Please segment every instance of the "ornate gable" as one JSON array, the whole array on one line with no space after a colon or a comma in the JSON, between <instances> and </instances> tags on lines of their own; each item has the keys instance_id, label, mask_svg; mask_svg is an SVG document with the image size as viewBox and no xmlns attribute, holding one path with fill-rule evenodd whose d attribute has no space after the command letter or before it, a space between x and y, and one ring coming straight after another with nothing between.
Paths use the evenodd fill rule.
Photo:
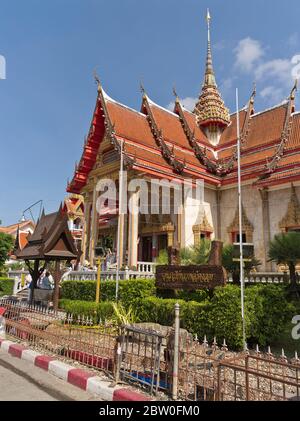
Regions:
<instances>
[{"instance_id":1,"label":"ornate gable","mask_svg":"<svg viewBox=\"0 0 300 421\"><path fill-rule=\"evenodd\" d=\"M295 189L294 185L292 185L291 190L291 197L288 205L288 209L286 214L279 224L280 229L285 232L292 228L299 227L300 227L300 206L298 198Z\"/></svg>"},{"instance_id":2,"label":"ornate gable","mask_svg":"<svg viewBox=\"0 0 300 421\"><path fill-rule=\"evenodd\" d=\"M243 233L245 233L247 238L247 242L252 242L253 240L253 233L254 229L252 224L249 220L247 216L243 205L242 208L242 225ZM229 227L227 228L227 232L230 234L239 232L239 211L238 206L233 220Z\"/></svg>"}]
</instances>

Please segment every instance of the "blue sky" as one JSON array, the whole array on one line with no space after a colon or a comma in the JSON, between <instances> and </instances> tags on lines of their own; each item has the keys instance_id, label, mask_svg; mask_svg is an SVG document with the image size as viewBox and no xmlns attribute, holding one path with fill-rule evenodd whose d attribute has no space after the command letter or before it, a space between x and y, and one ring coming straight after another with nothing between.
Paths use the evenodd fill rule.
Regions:
<instances>
[{"instance_id":1,"label":"blue sky","mask_svg":"<svg viewBox=\"0 0 300 421\"><path fill-rule=\"evenodd\" d=\"M212 39L214 64L217 81L227 106L234 112L235 87L239 87L241 106L248 100L255 79L257 83L256 109L260 110L280 102L287 97L292 86L291 57L300 53L299 0L253 0L249 2L234 0L45 0L0 0L0 54L6 58L6 80L0 80L0 218L4 224L14 223L22 216L22 211L37 200L43 199L46 212L54 211L64 197L67 178L72 177L75 161L80 159L84 137L88 130L96 96L96 88L92 75L95 67L107 92L111 97L139 110L141 99L139 84L142 79L149 96L157 103L167 107L173 100L172 89L174 85L187 107L197 97L202 83L206 50L206 7L210 8L212 19Z\"/></svg>"}]
</instances>

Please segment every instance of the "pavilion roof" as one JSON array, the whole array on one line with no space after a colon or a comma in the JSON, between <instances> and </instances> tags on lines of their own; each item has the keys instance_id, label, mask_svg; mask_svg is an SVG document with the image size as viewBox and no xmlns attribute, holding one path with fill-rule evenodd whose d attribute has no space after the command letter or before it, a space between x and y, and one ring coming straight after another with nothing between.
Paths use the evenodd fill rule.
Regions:
<instances>
[{"instance_id":1,"label":"pavilion roof","mask_svg":"<svg viewBox=\"0 0 300 421\"><path fill-rule=\"evenodd\" d=\"M43 213L40 218L32 235L27 238L27 243L23 249L20 248L19 240L17 240L15 253L17 259L28 260L49 260L62 259L60 260L75 259L78 257L78 252L76 248L72 237L68 227L68 216L60 207L60 211L46 215Z\"/></svg>"}]
</instances>

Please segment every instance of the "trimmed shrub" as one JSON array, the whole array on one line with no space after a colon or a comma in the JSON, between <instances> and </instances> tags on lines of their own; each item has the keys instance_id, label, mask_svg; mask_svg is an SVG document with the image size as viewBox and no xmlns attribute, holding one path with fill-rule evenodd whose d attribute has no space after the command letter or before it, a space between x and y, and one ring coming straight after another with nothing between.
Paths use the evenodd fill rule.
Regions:
<instances>
[{"instance_id":1,"label":"trimmed shrub","mask_svg":"<svg viewBox=\"0 0 300 421\"><path fill-rule=\"evenodd\" d=\"M174 320L174 306L178 302L180 306L180 313L181 327L200 338L207 336L210 341L215 336L220 344L225 338L230 349L241 349L243 345L242 330L240 286L232 285L216 288L209 299L208 291L184 292L177 292L177 298L160 298L155 296L155 285L153 280L120 281L120 301L126 310L131 306L140 322L150 322L172 327ZM296 311L293 304L288 302L284 287L277 285L257 285L245 289L245 314L247 343L252 344L257 343L262 346L269 344L278 338L284 330L287 322ZM111 302L115 297L115 282L108 281L102 284L101 297L107 299L98 305L92 302L61 300L61 306L68 312L77 315L82 314L94 317L98 320L111 318L114 312ZM68 281L63 283L64 295L77 296L82 293L91 298L91 286L85 286L90 283L95 289L95 282L83 281L84 282ZM178 298L186 296L186 300Z\"/></svg>"},{"instance_id":2,"label":"trimmed shrub","mask_svg":"<svg viewBox=\"0 0 300 421\"><path fill-rule=\"evenodd\" d=\"M0 297L6 295L11 295L13 294L14 284L14 280L12 279L4 278L0 278Z\"/></svg>"},{"instance_id":3,"label":"trimmed shrub","mask_svg":"<svg viewBox=\"0 0 300 421\"><path fill-rule=\"evenodd\" d=\"M237 286L229 285L225 287L219 287L215 289L211 302L210 312L208 316L213 334L217 339L219 343L225 338L228 346L233 349L243 348L243 340L241 310L240 288ZM249 318L249 313L246 311L246 324L248 327L250 323Z\"/></svg>"},{"instance_id":4,"label":"trimmed shrub","mask_svg":"<svg viewBox=\"0 0 300 421\"><path fill-rule=\"evenodd\" d=\"M77 301L62 299L59 302L60 309L64 310L68 313L73 315L75 320L78 316L85 316L92 317L93 321L97 324L100 320L104 321L105 320L110 320L114 313L113 305L109 302L102 302L98 304L91 302L82 301L76 300Z\"/></svg>"},{"instance_id":5,"label":"trimmed shrub","mask_svg":"<svg viewBox=\"0 0 300 421\"><path fill-rule=\"evenodd\" d=\"M153 279L134 279L136 280L122 281L120 288L120 299L123 305L127 308L130 306L135 306L137 302L141 301L145 298L153 296L154 297L156 293L155 282Z\"/></svg>"},{"instance_id":6,"label":"trimmed shrub","mask_svg":"<svg viewBox=\"0 0 300 421\"><path fill-rule=\"evenodd\" d=\"M257 343L263 346L267 345L279 338L285 327L287 322L292 319L293 315L297 313L294 305L287 300L287 294L284 286L277 285L257 285L246 289L245 295L248 311L255 313L255 321L253 317L249 332L249 338L252 343Z\"/></svg>"},{"instance_id":7,"label":"trimmed shrub","mask_svg":"<svg viewBox=\"0 0 300 421\"><path fill-rule=\"evenodd\" d=\"M119 281L119 297L125 307L132 305L137 301L151 295L155 295L156 290L155 287L155 281L150 279L134 279L136 280ZM63 299L87 301L95 301L96 295L96 281L64 281L62 284L61 295ZM115 281L102 281L100 288L101 301L115 301L115 293L116 285Z\"/></svg>"},{"instance_id":8,"label":"trimmed shrub","mask_svg":"<svg viewBox=\"0 0 300 421\"><path fill-rule=\"evenodd\" d=\"M180 299L187 301L191 301L202 302L208 299L209 297L208 290L185 291L184 291L183 290L179 291L176 291L176 297L178 297Z\"/></svg>"},{"instance_id":9,"label":"trimmed shrub","mask_svg":"<svg viewBox=\"0 0 300 421\"><path fill-rule=\"evenodd\" d=\"M136 303L135 310L140 322L152 322L167 326L172 326L174 323L174 307L177 302L180 306L180 313L181 327L188 330L191 333L196 334L202 338L205 334L209 334L209 325L208 321L209 303L207 300L200 303L192 301L186 302L188 301L173 299L166 299L154 297L148 297L139 302Z\"/></svg>"}]
</instances>

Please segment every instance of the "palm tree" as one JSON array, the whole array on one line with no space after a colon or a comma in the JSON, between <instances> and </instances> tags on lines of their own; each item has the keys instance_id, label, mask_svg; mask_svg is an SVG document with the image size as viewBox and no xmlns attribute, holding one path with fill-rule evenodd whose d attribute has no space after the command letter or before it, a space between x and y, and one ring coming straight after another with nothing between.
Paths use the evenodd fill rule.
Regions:
<instances>
[{"instance_id":1,"label":"palm tree","mask_svg":"<svg viewBox=\"0 0 300 421\"><path fill-rule=\"evenodd\" d=\"M228 244L223 247L222 256L222 264L228 273L231 273L233 279L233 283L238 284L240 283L240 262L234 261L234 247L232 244ZM251 260L244 262L244 266L245 274L247 275L253 270L262 264L254 255Z\"/></svg>"},{"instance_id":2,"label":"palm tree","mask_svg":"<svg viewBox=\"0 0 300 421\"><path fill-rule=\"evenodd\" d=\"M297 289L297 284L296 265L300 260L300 232L289 232L287 233L275 235L274 239L271 241L269 249L269 261L274 261L278 264L286 264L289 268L290 275L291 289Z\"/></svg>"},{"instance_id":3,"label":"palm tree","mask_svg":"<svg viewBox=\"0 0 300 421\"><path fill-rule=\"evenodd\" d=\"M181 264L184 265L200 265L207 264L210 252L211 246L211 241L208 239L201 239L199 245L187 247L180 250Z\"/></svg>"}]
</instances>

